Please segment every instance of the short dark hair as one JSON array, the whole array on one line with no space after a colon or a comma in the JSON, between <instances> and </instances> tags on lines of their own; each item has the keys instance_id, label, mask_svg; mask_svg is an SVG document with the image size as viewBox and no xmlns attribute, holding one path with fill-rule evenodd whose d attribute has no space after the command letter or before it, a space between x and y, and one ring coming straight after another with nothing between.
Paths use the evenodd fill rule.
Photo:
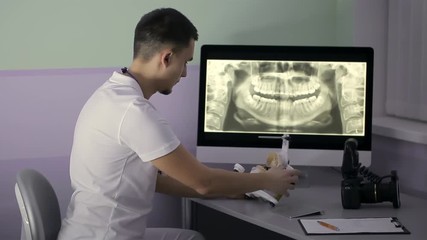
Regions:
<instances>
[{"instance_id":1,"label":"short dark hair","mask_svg":"<svg viewBox=\"0 0 427 240\"><path fill-rule=\"evenodd\" d=\"M178 51L186 47L188 47L191 39L198 40L198 32L196 28L187 17L177 10L170 8L159 8L161 9L156 9L142 16L135 29L134 44L134 51L133 55L134 59L141 55L144 59L148 60L166 44L171 44L174 51Z\"/></svg>"}]
</instances>

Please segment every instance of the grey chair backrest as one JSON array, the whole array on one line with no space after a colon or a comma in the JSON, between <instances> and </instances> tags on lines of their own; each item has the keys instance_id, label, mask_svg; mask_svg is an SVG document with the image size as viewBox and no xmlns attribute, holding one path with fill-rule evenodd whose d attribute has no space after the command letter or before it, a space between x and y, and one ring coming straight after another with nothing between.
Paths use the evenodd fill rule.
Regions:
<instances>
[{"instance_id":1,"label":"grey chair backrest","mask_svg":"<svg viewBox=\"0 0 427 240\"><path fill-rule=\"evenodd\" d=\"M40 173L31 169L27 169L20 171L17 175L17 181L15 185L15 193L19 207L22 219L22 226L21 239L32 240L56 240L61 226L61 217L59 203L55 192L49 181Z\"/></svg>"}]
</instances>

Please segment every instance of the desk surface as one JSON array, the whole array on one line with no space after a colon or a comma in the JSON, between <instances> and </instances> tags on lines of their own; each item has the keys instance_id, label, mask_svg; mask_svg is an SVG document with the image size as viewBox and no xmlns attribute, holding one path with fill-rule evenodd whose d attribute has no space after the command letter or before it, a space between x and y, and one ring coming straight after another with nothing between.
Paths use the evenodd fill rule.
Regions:
<instances>
[{"instance_id":1,"label":"desk surface","mask_svg":"<svg viewBox=\"0 0 427 240\"><path fill-rule=\"evenodd\" d=\"M210 200L198 199L190 199L197 203L267 229L289 237L295 239L309 240L312 239L368 239L372 236L371 238L388 240L393 239L425 239L427 235L427 219L423 220L427 215L427 200L414 197L400 193L401 203L401 208L397 209L393 208L391 202L376 203L370 204L362 204L361 209L343 209L341 203L341 194L340 189L341 177L335 170L328 168L321 168L308 170L310 182L310 187L306 188L297 188L290 192L291 196L287 198L282 198L277 206L273 208L266 202L254 200L243 200L221 199ZM412 234L391 234L369 235L306 235L296 218L290 219L289 214L290 209L297 209L302 207L318 209L324 211L324 215L308 218L334 218L377 217L397 217L401 222Z\"/></svg>"}]
</instances>

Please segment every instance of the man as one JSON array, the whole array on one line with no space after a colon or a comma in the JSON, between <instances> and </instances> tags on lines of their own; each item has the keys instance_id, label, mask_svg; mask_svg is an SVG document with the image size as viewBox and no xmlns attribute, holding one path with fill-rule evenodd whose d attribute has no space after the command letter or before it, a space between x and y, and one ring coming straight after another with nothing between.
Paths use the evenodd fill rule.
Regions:
<instances>
[{"instance_id":1,"label":"man","mask_svg":"<svg viewBox=\"0 0 427 240\"><path fill-rule=\"evenodd\" d=\"M158 92L167 95L181 78L186 76L186 65L193 57L195 42L198 38L197 28L183 15L174 9L167 8L155 10L143 16L136 26L134 44L134 58L129 68L122 69L122 73L114 72L110 79L94 92L83 108L76 124L70 166L71 183L74 190L58 239L204 239L198 232L181 229L146 229L147 216L152 208L153 197L155 192L191 197L230 197L261 189L265 189L281 194L288 195L288 191L298 179L299 172L295 170L272 169L264 173L244 174L218 169L209 168L201 163L181 145L168 124L159 114L149 100L152 95Z\"/></svg>"}]
</instances>

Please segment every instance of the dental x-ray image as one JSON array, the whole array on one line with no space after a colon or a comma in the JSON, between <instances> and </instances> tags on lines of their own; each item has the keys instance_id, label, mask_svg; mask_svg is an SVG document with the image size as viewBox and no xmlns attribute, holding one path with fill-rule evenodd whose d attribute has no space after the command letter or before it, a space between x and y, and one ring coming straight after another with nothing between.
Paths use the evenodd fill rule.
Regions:
<instances>
[{"instance_id":1,"label":"dental x-ray image","mask_svg":"<svg viewBox=\"0 0 427 240\"><path fill-rule=\"evenodd\" d=\"M286 133L338 135L364 135L364 114L366 74L366 63L362 62L281 61L247 60L227 60L215 59L207 61L205 123L205 131L220 132Z\"/></svg>"}]
</instances>

